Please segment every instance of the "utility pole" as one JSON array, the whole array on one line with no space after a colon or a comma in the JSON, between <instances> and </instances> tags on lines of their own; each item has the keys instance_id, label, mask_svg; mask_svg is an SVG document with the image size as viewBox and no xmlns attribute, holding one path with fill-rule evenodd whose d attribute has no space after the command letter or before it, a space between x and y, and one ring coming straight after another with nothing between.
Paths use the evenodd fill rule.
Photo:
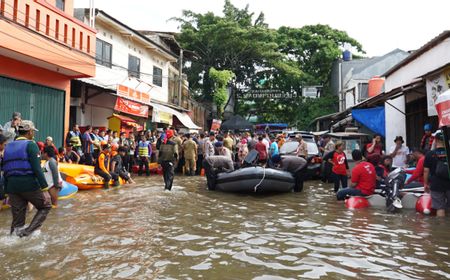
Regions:
<instances>
[{"instance_id":1,"label":"utility pole","mask_svg":"<svg viewBox=\"0 0 450 280\"><path fill-rule=\"evenodd\" d=\"M179 80L178 101L178 105L182 107L182 95L183 83L183 79L182 75L183 75L182 71L183 63L183 49L180 48L179 63Z\"/></svg>"}]
</instances>

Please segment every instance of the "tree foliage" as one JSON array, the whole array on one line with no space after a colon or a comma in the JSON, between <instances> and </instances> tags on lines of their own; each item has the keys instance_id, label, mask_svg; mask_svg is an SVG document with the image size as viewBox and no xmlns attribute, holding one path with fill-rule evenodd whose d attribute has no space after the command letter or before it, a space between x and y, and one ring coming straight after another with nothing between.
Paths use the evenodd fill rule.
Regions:
<instances>
[{"instance_id":1,"label":"tree foliage","mask_svg":"<svg viewBox=\"0 0 450 280\"><path fill-rule=\"evenodd\" d=\"M209 76L213 84L214 89L213 92L213 100L217 108L218 115L220 118L223 114L223 111L228 98L227 86L230 81L236 76L232 71L226 70L220 70L222 71L216 70L213 66L209 70Z\"/></svg>"},{"instance_id":2,"label":"tree foliage","mask_svg":"<svg viewBox=\"0 0 450 280\"><path fill-rule=\"evenodd\" d=\"M214 100L214 88L209 69L230 70L235 74L234 89L237 95L250 89L275 89L301 96L302 87L313 85L324 85L323 97L315 100L307 99L300 97L294 100L260 100L248 101L238 100L237 110L244 114L253 111L265 121L287 122L300 128L304 128L313 118L336 110L337 98L329 95L329 79L333 62L341 55L344 44L348 44L359 52L363 53L361 44L349 36L346 32L334 29L327 25L310 25L299 28L281 27L277 30L270 29L265 22L265 18L263 12L257 15L249 11L248 4L243 10L232 5L230 1L226 0L224 6L223 15L219 16L210 12L203 14L196 13L192 11L184 11L181 17L176 19L180 24L181 31L177 39L185 49L191 50L198 54L199 58L192 61L186 70L191 88L203 100L210 101ZM264 79L263 86L258 82Z\"/></svg>"}]
</instances>

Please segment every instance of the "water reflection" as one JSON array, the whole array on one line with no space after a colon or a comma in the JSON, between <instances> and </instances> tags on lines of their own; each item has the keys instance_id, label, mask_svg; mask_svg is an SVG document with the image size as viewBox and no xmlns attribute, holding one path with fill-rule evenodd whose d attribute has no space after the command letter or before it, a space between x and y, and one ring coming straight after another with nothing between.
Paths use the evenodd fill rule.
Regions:
<instances>
[{"instance_id":1,"label":"water reflection","mask_svg":"<svg viewBox=\"0 0 450 280\"><path fill-rule=\"evenodd\" d=\"M28 239L21 240L7 235L11 214L0 212L0 256L3 266L2 279L69 279L101 279L112 278L135 279L279 279L319 278L330 279L370 279L374 278L405 279L435 279L450 278L449 240L448 235L450 228L448 221L418 215L412 211L404 211L398 214L388 214L378 209L346 210L343 204L335 201L329 186L310 183L303 193L268 196L237 195L206 191L203 178L177 178L172 192L163 192L163 182L158 176L139 180L137 186L106 191L100 190L80 193L76 199L62 202L60 208L52 212L42 231Z\"/></svg>"}]
</instances>

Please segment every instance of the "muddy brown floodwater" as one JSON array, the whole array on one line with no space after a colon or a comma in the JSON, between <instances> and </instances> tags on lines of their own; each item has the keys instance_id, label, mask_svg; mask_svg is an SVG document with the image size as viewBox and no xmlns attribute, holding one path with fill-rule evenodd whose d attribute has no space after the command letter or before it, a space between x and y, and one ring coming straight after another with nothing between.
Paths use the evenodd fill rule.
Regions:
<instances>
[{"instance_id":1,"label":"muddy brown floodwater","mask_svg":"<svg viewBox=\"0 0 450 280\"><path fill-rule=\"evenodd\" d=\"M306 182L304 192L268 196L242 195L206 191L204 177L176 177L173 192L164 192L161 177L153 176L149 178L139 178L136 186L106 191L100 190L81 192L73 199L61 202L60 208L52 210L43 228L31 237L24 239L7 236L11 219L9 211L0 211L0 279L262 279L450 279L450 220L423 216L410 210L391 215L380 209L347 210L342 203L337 203L329 185L322 185L317 182Z\"/></svg>"}]
</instances>

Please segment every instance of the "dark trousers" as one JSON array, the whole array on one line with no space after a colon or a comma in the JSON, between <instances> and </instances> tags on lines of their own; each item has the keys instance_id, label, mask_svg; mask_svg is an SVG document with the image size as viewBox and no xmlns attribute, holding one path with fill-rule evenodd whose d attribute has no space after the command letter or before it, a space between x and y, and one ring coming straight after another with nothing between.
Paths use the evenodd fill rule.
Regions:
<instances>
[{"instance_id":1,"label":"dark trousers","mask_svg":"<svg viewBox=\"0 0 450 280\"><path fill-rule=\"evenodd\" d=\"M165 184L165 189L171 190L174 178L174 174L175 174L174 170L174 165L172 162L168 161L163 161L161 164L163 172L163 176Z\"/></svg>"},{"instance_id":2,"label":"dark trousers","mask_svg":"<svg viewBox=\"0 0 450 280\"><path fill-rule=\"evenodd\" d=\"M110 180L113 178L111 175L98 168L95 168L94 171L95 174L103 178L104 179L104 183L105 185L109 185Z\"/></svg>"},{"instance_id":3,"label":"dark trousers","mask_svg":"<svg viewBox=\"0 0 450 280\"><path fill-rule=\"evenodd\" d=\"M92 166L93 164L94 166L94 161L92 153L85 153L84 156L84 164Z\"/></svg>"},{"instance_id":4,"label":"dark trousers","mask_svg":"<svg viewBox=\"0 0 450 280\"><path fill-rule=\"evenodd\" d=\"M12 215L11 234L18 228L25 226L27 208L28 202L29 202L38 210L29 226L24 230L28 235L41 226L45 220L51 208L51 200L45 196L41 190L36 190L38 191L19 193L12 193L8 194L9 198L9 202L11 206Z\"/></svg>"},{"instance_id":5,"label":"dark trousers","mask_svg":"<svg viewBox=\"0 0 450 280\"><path fill-rule=\"evenodd\" d=\"M119 169L118 176L121 178L126 181L129 181L130 179L130 173L127 171L123 169L121 169L120 171Z\"/></svg>"},{"instance_id":6,"label":"dark trousers","mask_svg":"<svg viewBox=\"0 0 450 280\"><path fill-rule=\"evenodd\" d=\"M340 187L341 184L343 189L347 188L348 184L348 177L345 175L343 175L332 173L334 184L334 192L338 192Z\"/></svg>"},{"instance_id":7,"label":"dark trousers","mask_svg":"<svg viewBox=\"0 0 450 280\"><path fill-rule=\"evenodd\" d=\"M205 175L207 179L207 185L209 190L214 190L215 188L216 175L217 175L215 170L205 159L203 162L203 167L205 170Z\"/></svg>"},{"instance_id":8,"label":"dark trousers","mask_svg":"<svg viewBox=\"0 0 450 280\"><path fill-rule=\"evenodd\" d=\"M359 189L351 188L344 188L346 189L339 190L336 195L337 196L337 200L344 200L349 196L365 196Z\"/></svg>"},{"instance_id":9,"label":"dark trousers","mask_svg":"<svg viewBox=\"0 0 450 280\"><path fill-rule=\"evenodd\" d=\"M198 158L196 164L196 175L200 175L201 174L201 170L203 167L203 155L198 155Z\"/></svg>"},{"instance_id":10,"label":"dark trousers","mask_svg":"<svg viewBox=\"0 0 450 280\"><path fill-rule=\"evenodd\" d=\"M146 175L148 176L150 175L149 164L149 158L147 157L139 157L139 166L138 175L141 176L143 172L143 167L145 166Z\"/></svg>"},{"instance_id":11,"label":"dark trousers","mask_svg":"<svg viewBox=\"0 0 450 280\"><path fill-rule=\"evenodd\" d=\"M295 181L294 192L300 192L303 190L304 184L305 179L306 181L307 173L307 168L305 165L305 167L295 173L294 176Z\"/></svg>"}]
</instances>

